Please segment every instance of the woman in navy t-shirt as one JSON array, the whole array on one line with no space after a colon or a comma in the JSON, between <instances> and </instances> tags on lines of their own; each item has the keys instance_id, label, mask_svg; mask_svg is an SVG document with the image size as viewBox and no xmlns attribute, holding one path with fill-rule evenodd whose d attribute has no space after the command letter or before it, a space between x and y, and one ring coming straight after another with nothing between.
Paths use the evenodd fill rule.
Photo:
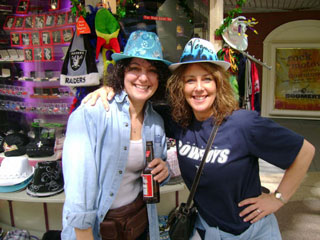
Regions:
<instances>
[{"instance_id":1,"label":"woman in navy t-shirt","mask_svg":"<svg viewBox=\"0 0 320 240\"><path fill-rule=\"evenodd\" d=\"M203 230L202 239L281 239L279 228L273 213L283 206L295 192L302 180L314 156L314 147L301 136L277 124L269 119L259 116L257 112L239 109L226 71L229 67L229 63L217 59L213 45L209 42L202 39L191 39L186 45L179 62L168 67L174 72L167 82L167 87L171 109L171 116L176 124L166 124L169 129L167 136L173 136L177 141L177 152L181 173L186 185L190 189L198 167L200 163L212 128L215 123L220 125L215 139L206 161L194 199L200 216L195 227ZM276 193L266 194L261 193L261 184L259 176L258 158L260 158L283 169L287 169Z\"/></svg>"}]
</instances>

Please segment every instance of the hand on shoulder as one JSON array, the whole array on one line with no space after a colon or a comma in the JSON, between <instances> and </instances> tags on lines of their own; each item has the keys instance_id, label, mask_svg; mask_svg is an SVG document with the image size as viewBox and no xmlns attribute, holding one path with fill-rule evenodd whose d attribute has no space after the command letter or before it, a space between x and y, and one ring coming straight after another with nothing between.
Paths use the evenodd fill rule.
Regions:
<instances>
[{"instance_id":1,"label":"hand on shoulder","mask_svg":"<svg viewBox=\"0 0 320 240\"><path fill-rule=\"evenodd\" d=\"M107 86L104 86L87 95L82 101L82 103L86 103L90 101L90 105L93 106L94 106L100 97L103 104L106 111L110 110L109 109L109 105L108 101L112 100L115 94L112 88Z\"/></svg>"}]
</instances>

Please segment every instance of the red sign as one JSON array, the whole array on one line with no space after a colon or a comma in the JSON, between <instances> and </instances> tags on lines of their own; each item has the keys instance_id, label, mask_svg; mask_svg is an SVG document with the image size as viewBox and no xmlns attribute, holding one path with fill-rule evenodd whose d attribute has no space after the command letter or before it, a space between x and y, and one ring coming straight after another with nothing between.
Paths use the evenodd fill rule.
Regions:
<instances>
[{"instance_id":1,"label":"red sign","mask_svg":"<svg viewBox=\"0 0 320 240\"><path fill-rule=\"evenodd\" d=\"M172 18L168 17L153 16L149 16L145 15L143 17L144 20L149 20L162 21L166 21L171 22L172 20Z\"/></svg>"},{"instance_id":2,"label":"red sign","mask_svg":"<svg viewBox=\"0 0 320 240\"><path fill-rule=\"evenodd\" d=\"M90 29L88 25L83 17L84 16L80 16L80 17L76 25L77 33L77 35L84 34L89 34L91 33Z\"/></svg>"}]
</instances>

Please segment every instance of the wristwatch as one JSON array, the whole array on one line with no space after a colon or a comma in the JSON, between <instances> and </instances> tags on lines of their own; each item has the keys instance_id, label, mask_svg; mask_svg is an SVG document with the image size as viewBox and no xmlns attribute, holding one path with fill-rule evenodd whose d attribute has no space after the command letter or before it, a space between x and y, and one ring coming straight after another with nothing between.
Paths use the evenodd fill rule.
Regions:
<instances>
[{"instance_id":1,"label":"wristwatch","mask_svg":"<svg viewBox=\"0 0 320 240\"><path fill-rule=\"evenodd\" d=\"M287 202L282 196L281 191L280 193L277 189L274 194L275 198L282 202L284 204L288 203Z\"/></svg>"}]
</instances>

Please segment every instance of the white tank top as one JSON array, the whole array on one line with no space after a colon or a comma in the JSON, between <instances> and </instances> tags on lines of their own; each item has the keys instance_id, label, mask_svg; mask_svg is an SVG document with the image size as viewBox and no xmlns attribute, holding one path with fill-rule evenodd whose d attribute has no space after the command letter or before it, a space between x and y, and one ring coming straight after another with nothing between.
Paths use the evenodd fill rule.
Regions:
<instances>
[{"instance_id":1,"label":"white tank top","mask_svg":"<svg viewBox=\"0 0 320 240\"><path fill-rule=\"evenodd\" d=\"M142 139L138 140L130 140L130 144L129 148L128 159L126 167L125 172L122 179L119 190L110 208L111 209L117 208L128 204L134 201L138 195L142 190L142 182L141 173L145 166L145 161L143 152Z\"/></svg>"}]
</instances>

